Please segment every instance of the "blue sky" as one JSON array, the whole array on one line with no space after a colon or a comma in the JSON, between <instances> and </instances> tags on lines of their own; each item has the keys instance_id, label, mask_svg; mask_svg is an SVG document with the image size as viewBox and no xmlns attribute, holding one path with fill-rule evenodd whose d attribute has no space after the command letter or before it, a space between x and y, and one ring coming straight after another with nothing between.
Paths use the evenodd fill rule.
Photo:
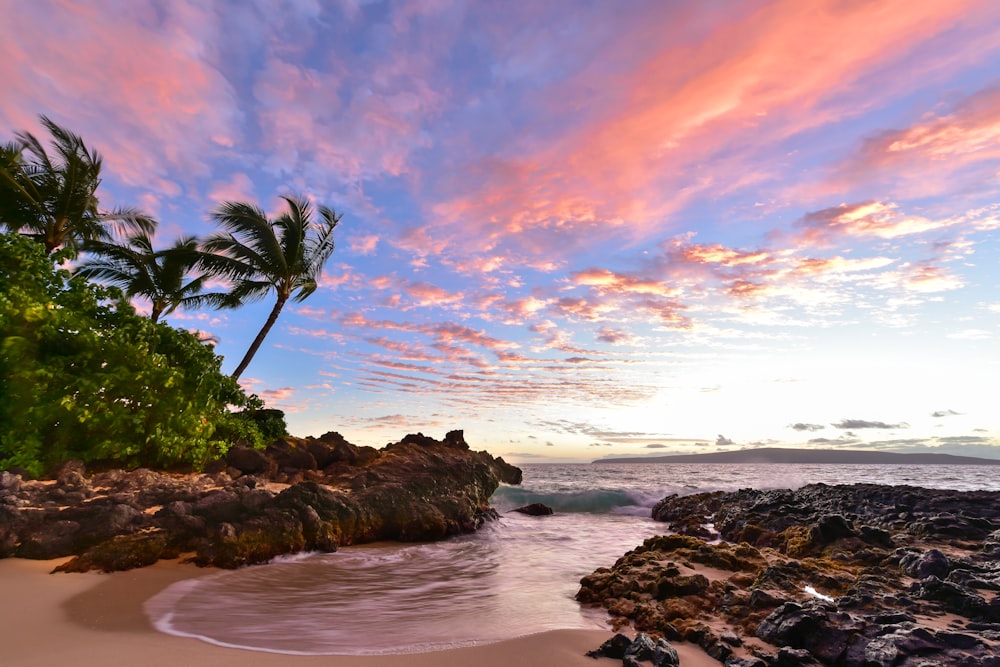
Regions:
<instances>
[{"instance_id":1,"label":"blue sky","mask_svg":"<svg viewBox=\"0 0 1000 667\"><path fill-rule=\"evenodd\" d=\"M417 430L437 437L459 427L473 446L520 462L705 451L767 445L934 451L998 457L1000 433L995 387L1000 371L1000 76L1000 4L987 0L624 2L291 1L0 1L4 17L0 134L40 130L40 113L77 132L106 157L101 204L140 206L160 220L159 240L213 232L209 213L222 200L252 201L277 212L280 194L299 193L343 213L336 251L313 298L287 309L244 376L246 386L286 413L297 436L339 431L355 443L379 446ZM271 307L265 302L236 311L176 312L169 322L218 336L228 371L234 368Z\"/></svg>"}]
</instances>

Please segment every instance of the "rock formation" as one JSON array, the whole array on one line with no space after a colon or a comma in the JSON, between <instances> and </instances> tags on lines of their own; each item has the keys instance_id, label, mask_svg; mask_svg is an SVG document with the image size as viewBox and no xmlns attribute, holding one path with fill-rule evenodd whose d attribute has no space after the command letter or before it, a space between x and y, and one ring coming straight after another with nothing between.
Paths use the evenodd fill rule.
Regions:
<instances>
[{"instance_id":1,"label":"rock formation","mask_svg":"<svg viewBox=\"0 0 1000 667\"><path fill-rule=\"evenodd\" d=\"M554 514L554 510L550 507L542 503L531 503L531 504L516 508L511 511L533 516L550 516Z\"/></svg>"},{"instance_id":2,"label":"rock formation","mask_svg":"<svg viewBox=\"0 0 1000 667\"><path fill-rule=\"evenodd\" d=\"M520 484L522 471L487 453L471 451L461 431L450 431L442 442L416 433L380 450L352 445L334 432L315 439L283 438L263 451L237 448L203 474L173 474L142 469L131 471L111 470L88 476L80 463L65 464L50 481L25 481L9 472L0 473L0 555L40 559L77 556L59 568L64 571L121 570L148 565L159 559L182 557L200 564L230 568L267 561L278 555L310 550L333 551L339 546L381 540L424 541L472 531L496 514L487 501L501 482Z\"/></svg>"},{"instance_id":3,"label":"rock formation","mask_svg":"<svg viewBox=\"0 0 1000 667\"><path fill-rule=\"evenodd\" d=\"M818 484L795 490L746 490L666 497L654 509L654 518L668 522L675 534L651 538L607 568L601 568L582 580L578 600L606 607L617 627L632 626L657 638L695 642L728 667L779 667L801 665L836 665L840 667L1000 667L1000 492L963 492L871 485L829 486Z\"/></svg>"}]
</instances>

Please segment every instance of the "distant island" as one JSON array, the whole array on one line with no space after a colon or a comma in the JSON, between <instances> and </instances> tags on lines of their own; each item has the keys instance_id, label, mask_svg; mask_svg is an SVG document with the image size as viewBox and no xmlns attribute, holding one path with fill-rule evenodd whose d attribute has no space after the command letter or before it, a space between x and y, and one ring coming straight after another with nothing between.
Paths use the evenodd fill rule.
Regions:
<instances>
[{"instance_id":1,"label":"distant island","mask_svg":"<svg viewBox=\"0 0 1000 667\"><path fill-rule=\"evenodd\" d=\"M849 450L782 448L771 447L712 453L600 459L591 462L596 464L613 463L755 463L822 464L871 464L950 465L1000 465L1000 459L993 459L945 454L925 453L908 454L865 450Z\"/></svg>"}]
</instances>

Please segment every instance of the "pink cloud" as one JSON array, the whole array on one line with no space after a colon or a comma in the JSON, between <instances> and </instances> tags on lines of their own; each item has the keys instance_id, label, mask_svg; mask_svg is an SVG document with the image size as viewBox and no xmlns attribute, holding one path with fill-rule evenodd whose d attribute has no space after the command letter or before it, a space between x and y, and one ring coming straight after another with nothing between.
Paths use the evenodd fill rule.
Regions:
<instances>
[{"instance_id":1,"label":"pink cloud","mask_svg":"<svg viewBox=\"0 0 1000 667\"><path fill-rule=\"evenodd\" d=\"M24 4L6 14L0 25L0 36L8 54L0 68L6 91L0 103L0 123L34 131L36 122L25 123L25 114L47 113L80 134L104 154L107 172L125 184L143 187L172 198L186 189L197 191L199 180L209 173L207 157L232 146L238 141L234 133L241 114L234 90L215 66L209 47L223 31L222 19L214 10L199 3L174 2L167 6L139 0L107 11L95 6L40 1ZM60 111L72 109L71 118Z\"/></svg>"},{"instance_id":2,"label":"pink cloud","mask_svg":"<svg viewBox=\"0 0 1000 667\"><path fill-rule=\"evenodd\" d=\"M904 285L907 290L920 293L930 293L953 290L962 287L964 283L961 279L943 268L928 262L922 262L912 266L904 267L906 270L903 277Z\"/></svg>"},{"instance_id":3,"label":"pink cloud","mask_svg":"<svg viewBox=\"0 0 1000 667\"><path fill-rule=\"evenodd\" d=\"M485 254L502 242L531 254L556 253L564 257L584 243L623 233L640 238L669 224L671 216L692 200L740 181L747 188L776 177L751 167L780 140L864 109L865 102L906 84L885 74L888 66L904 62L915 71L941 70L943 64L918 50L920 45L968 19L972 9L996 16L981 0L953 3L914 3L904 0L828 8L789 0L756 5L738 5L725 15L676 12L671 21L654 22L661 29L655 34L645 26L625 26L619 40L602 46L602 59L549 91L553 109L565 110L566 100L587 100L574 117L584 121L566 124L543 142L519 141L509 157L492 156L457 174L453 190L464 193L443 199L431 209L439 242L461 241L463 248L480 247ZM631 70L611 67L631 57ZM582 95L580 90L601 90L601 95Z\"/></svg>"},{"instance_id":4,"label":"pink cloud","mask_svg":"<svg viewBox=\"0 0 1000 667\"><path fill-rule=\"evenodd\" d=\"M224 201L257 202L255 186L247 174L240 172L233 172L227 180L214 183L212 187L207 194L208 199L216 204Z\"/></svg>"},{"instance_id":5,"label":"pink cloud","mask_svg":"<svg viewBox=\"0 0 1000 667\"><path fill-rule=\"evenodd\" d=\"M884 131L866 140L857 153L838 167L833 178L835 183L851 184L876 178L895 180L918 195L939 194L953 188L955 179L961 178L966 189L970 182L992 180L996 174L992 163L1000 156L1000 87L992 87L981 91L960 101L951 113L941 115L929 113L906 129Z\"/></svg>"},{"instance_id":6,"label":"pink cloud","mask_svg":"<svg viewBox=\"0 0 1000 667\"><path fill-rule=\"evenodd\" d=\"M867 237L883 239L894 239L900 237L919 234L946 228L959 223L960 219L951 218L932 220L921 216L901 214L896 205L878 201L870 201L849 205L845 204L807 214L797 224L803 231L803 239L805 243L820 245L831 243L842 237Z\"/></svg>"},{"instance_id":7,"label":"pink cloud","mask_svg":"<svg viewBox=\"0 0 1000 667\"><path fill-rule=\"evenodd\" d=\"M464 298L461 292L449 292L436 286L422 282L409 282L401 288L417 307L447 307L461 303Z\"/></svg>"},{"instance_id":8,"label":"pink cloud","mask_svg":"<svg viewBox=\"0 0 1000 667\"><path fill-rule=\"evenodd\" d=\"M273 171L315 183L337 185L351 189L361 203L367 200L358 186L363 180L385 176L401 176L410 173L410 160L414 151L428 145L428 135L422 131L427 120L439 114L444 104L443 95L432 85L434 61L431 56L416 50L407 51L408 39L400 39L388 53L380 53L378 58L344 52L324 63L324 70L308 68L286 60L278 50L270 53L263 69L257 75L253 91L260 108L257 117L263 132L263 144L271 154L268 167Z\"/></svg>"},{"instance_id":9,"label":"pink cloud","mask_svg":"<svg viewBox=\"0 0 1000 667\"><path fill-rule=\"evenodd\" d=\"M573 281L578 285L592 287L601 292L648 294L664 296L673 296L677 294L677 290L657 280L624 275L605 269L588 269L571 274Z\"/></svg>"},{"instance_id":10,"label":"pink cloud","mask_svg":"<svg viewBox=\"0 0 1000 667\"><path fill-rule=\"evenodd\" d=\"M380 236L372 234L366 235L357 235L350 237L348 241L349 247L352 253L360 255L369 255L373 254L380 240Z\"/></svg>"},{"instance_id":11,"label":"pink cloud","mask_svg":"<svg viewBox=\"0 0 1000 667\"><path fill-rule=\"evenodd\" d=\"M283 387L285 388L271 389L262 391L258 394L267 404L275 404L284 402L291 398L296 394L297 390L291 387Z\"/></svg>"}]
</instances>

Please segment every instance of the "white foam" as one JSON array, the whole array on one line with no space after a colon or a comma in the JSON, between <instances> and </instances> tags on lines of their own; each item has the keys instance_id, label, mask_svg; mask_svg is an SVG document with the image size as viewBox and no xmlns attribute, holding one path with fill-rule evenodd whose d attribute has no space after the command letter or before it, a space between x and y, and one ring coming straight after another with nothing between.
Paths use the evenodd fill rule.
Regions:
<instances>
[{"instance_id":1,"label":"white foam","mask_svg":"<svg viewBox=\"0 0 1000 667\"><path fill-rule=\"evenodd\" d=\"M819 592L812 586L807 586L803 589L807 594L827 602L835 602L834 598Z\"/></svg>"}]
</instances>

